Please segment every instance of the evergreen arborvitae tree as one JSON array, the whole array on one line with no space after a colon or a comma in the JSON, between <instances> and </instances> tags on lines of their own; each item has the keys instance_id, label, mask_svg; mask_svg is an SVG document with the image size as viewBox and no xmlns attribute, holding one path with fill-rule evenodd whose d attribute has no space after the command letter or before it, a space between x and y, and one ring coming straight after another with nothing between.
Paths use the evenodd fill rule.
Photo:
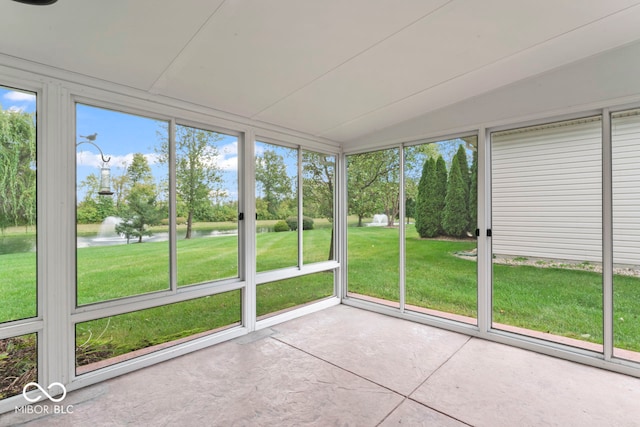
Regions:
<instances>
[{"instance_id":1,"label":"evergreen arborvitae tree","mask_svg":"<svg viewBox=\"0 0 640 427\"><path fill-rule=\"evenodd\" d=\"M428 235L426 228L427 218L427 211L426 206L429 200L428 189L429 184L435 175L435 162L433 158L429 158L423 163L422 174L418 186L415 208L415 228L421 238L430 237L434 237Z\"/></svg>"},{"instance_id":2,"label":"evergreen arborvitae tree","mask_svg":"<svg viewBox=\"0 0 640 427\"><path fill-rule=\"evenodd\" d=\"M432 168L433 172L432 177L427 184L427 200L425 208L426 216L425 227L425 231L428 237L434 237L443 234L442 222L447 186L447 174L445 162L441 155L436 162L434 159Z\"/></svg>"},{"instance_id":3,"label":"evergreen arborvitae tree","mask_svg":"<svg viewBox=\"0 0 640 427\"><path fill-rule=\"evenodd\" d=\"M446 200L442 223L445 234L452 237L465 237L468 225L467 194L465 190L466 184L460 170L460 166L455 156L454 158L448 180Z\"/></svg>"},{"instance_id":4,"label":"evergreen arborvitae tree","mask_svg":"<svg viewBox=\"0 0 640 427\"><path fill-rule=\"evenodd\" d=\"M468 195L470 184L470 180L471 182L468 163L465 147L462 143L458 148L457 152L454 156L453 161L457 161L459 165L460 169L461 175L465 183L465 189Z\"/></svg>"},{"instance_id":5,"label":"evergreen arborvitae tree","mask_svg":"<svg viewBox=\"0 0 640 427\"><path fill-rule=\"evenodd\" d=\"M444 234L442 223L447 191L448 175L445 161L442 156L439 156L436 163L436 172L434 194L433 196L434 200L434 212L436 212L437 226L438 224L437 234Z\"/></svg>"},{"instance_id":6,"label":"evergreen arborvitae tree","mask_svg":"<svg viewBox=\"0 0 640 427\"><path fill-rule=\"evenodd\" d=\"M475 230L477 227L477 178L478 156L477 150L473 152L473 157L470 174L471 177L470 182L468 207L469 205L469 230Z\"/></svg>"}]
</instances>

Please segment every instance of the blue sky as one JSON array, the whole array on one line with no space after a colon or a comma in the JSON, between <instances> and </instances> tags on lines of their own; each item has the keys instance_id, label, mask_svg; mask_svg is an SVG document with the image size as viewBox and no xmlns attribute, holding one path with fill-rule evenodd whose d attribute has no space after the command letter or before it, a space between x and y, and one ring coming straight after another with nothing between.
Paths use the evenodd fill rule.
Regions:
<instances>
[{"instance_id":1,"label":"blue sky","mask_svg":"<svg viewBox=\"0 0 640 427\"><path fill-rule=\"evenodd\" d=\"M147 160L157 181L166 180L168 173L167 165L159 163L157 151L167 134L167 122L80 104L76 106L76 120L77 142L83 141L82 136L97 134L94 142L100 146L106 157L110 157L109 166L113 177L124 174L135 153L142 153ZM218 154L214 159L215 164L221 169L224 181L223 187L228 199L237 200L237 166L238 156L237 137L222 134L223 138L216 143ZM90 173L97 173L102 164L99 152L91 144L80 144L77 149L77 177L79 183Z\"/></svg>"},{"instance_id":2,"label":"blue sky","mask_svg":"<svg viewBox=\"0 0 640 427\"><path fill-rule=\"evenodd\" d=\"M162 139L158 132L166 134L166 122L157 120L77 103L76 112L76 143L83 141L82 136L97 134L94 141L102 150L106 158L110 158L109 165L112 177L121 175L125 173L127 165L131 163L134 153L142 153L146 158L158 183L166 179L168 172L167 166L159 163L154 147L159 147ZM237 200L238 194L237 186L238 160L238 140L236 136L224 135L217 143L218 155L214 157L215 164L221 169L223 177L223 189L227 196L226 200ZM99 151L90 144L80 144L76 151L76 172L78 185L91 173L99 175L102 162ZM0 104L4 110L13 110L33 113L36 109L36 94L15 90L0 86ZM273 150L284 158L289 176L296 176L297 172L295 150L270 144L259 142L256 145L256 155L261 155L266 149ZM78 200L84 198L84 191L79 189Z\"/></svg>"},{"instance_id":3,"label":"blue sky","mask_svg":"<svg viewBox=\"0 0 640 427\"><path fill-rule=\"evenodd\" d=\"M0 104L3 110L12 110L28 112L31 113L36 111L36 99L35 94L27 92L17 91L2 87L0 87Z\"/></svg>"},{"instance_id":4,"label":"blue sky","mask_svg":"<svg viewBox=\"0 0 640 427\"><path fill-rule=\"evenodd\" d=\"M94 141L102 150L106 158L110 158L108 165L111 169L112 177L124 174L127 166L132 160L134 153L142 153L147 159L158 182L165 180L168 174L167 166L159 163L154 147L159 147L161 142L158 132L166 132L166 122L85 105L78 104L76 110L76 143L85 140L80 137L97 133ZM217 144L218 154L214 159L215 164L221 169L224 181L223 188L227 195L227 199L237 200L238 141L236 136L225 135ZM36 94L0 87L0 104L3 110L13 110L33 113L36 109ZM77 148L77 183L81 182L91 173L99 175L102 161L98 150L90 144L80 144ZM79 200L84 194L79 194Z\"/></svg>"}]
</instances>

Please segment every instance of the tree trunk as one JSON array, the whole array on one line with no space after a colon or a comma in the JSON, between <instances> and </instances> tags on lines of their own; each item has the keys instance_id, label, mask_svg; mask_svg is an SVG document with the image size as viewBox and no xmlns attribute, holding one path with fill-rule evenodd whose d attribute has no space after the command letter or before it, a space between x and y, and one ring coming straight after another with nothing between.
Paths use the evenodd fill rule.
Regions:
<instances>
[{"instance_id":1,"label":"tree trunk","mask_svg":"<svg viewBox=\"0 0 640 427\"><path fill-rule=\"evenodd\" d=\"M362 227L362 216L360 215L358 215L358 222L357 226L360 227Z\"/></svg>"},{"instance_id":2,"label":"tree trunk","mask_svg":"<svg viewBox=\"0 0 640 427\"><path fill-rule=\"evenodd\" d=\"M328 260L330 261L334 259L334 240L335 228L332 227L331 236L331 240L330 244L329 255Z\"/></svg>"},{"instance_id":3,"label":"tree trunk","mask_svg":"<svg viewBox=\"0 0 640 427\"><path fill-rule=\"evenodd\" d=\"M185 239L189 239L191 238L192 230L192 222L193 216L191 211L189 211L187 221L187 228L186 232Z\"/></svg>"}]
</instances>

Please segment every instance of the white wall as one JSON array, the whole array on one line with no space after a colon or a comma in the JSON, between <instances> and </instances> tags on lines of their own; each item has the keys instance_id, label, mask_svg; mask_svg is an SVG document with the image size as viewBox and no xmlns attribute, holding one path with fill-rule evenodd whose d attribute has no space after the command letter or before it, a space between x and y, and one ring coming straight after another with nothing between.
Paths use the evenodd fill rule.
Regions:
<instances>
[{"instance_id":1,"label":"white wall","mask_svg":"<svg viewBox=\"0 0 640 427\"><path fill-rule=\"evenodd\" d=\"M492 135L492 241L494 254L598 262L602 260L602 189L601 122L599 118L500 132Z\"/></svg>"},{"instance_id":2,"label":"white wall","mask_svg":"<svg viewBox=\"0 0 640 427\"><path fill-rule=\"evenodd\" d=\"M633 115L615 115L612 119L612 157L613 169L612 173L613 187L613 246L615 263L624 264L640 265L640 116L640 111L635 110Z\"/></svg>"}]
</instances>

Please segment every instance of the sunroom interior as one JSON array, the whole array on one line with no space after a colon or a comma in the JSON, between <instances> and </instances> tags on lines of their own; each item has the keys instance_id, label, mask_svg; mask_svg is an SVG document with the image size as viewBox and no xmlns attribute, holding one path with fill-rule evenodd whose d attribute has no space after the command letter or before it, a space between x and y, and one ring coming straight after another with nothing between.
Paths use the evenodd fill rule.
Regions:
<instances>
[{"instance_id":1,"label":"sunroom interior","mask_svg":"<svg viewBox=\"0 0 640 427\"><path fill-rule=\"evenodd\" d=\"M0 208L0 379L0 413L14 412L39 391L27 383L60 384L73 391L310 315L320 317L340 305L370 311L627 375L640 377L640 77L640 2L631 0L538 2L440 0L395 2L185 0L180 2L59 0L45 6L6 0L0 7Z\"/></svg>"}]
</instances>

